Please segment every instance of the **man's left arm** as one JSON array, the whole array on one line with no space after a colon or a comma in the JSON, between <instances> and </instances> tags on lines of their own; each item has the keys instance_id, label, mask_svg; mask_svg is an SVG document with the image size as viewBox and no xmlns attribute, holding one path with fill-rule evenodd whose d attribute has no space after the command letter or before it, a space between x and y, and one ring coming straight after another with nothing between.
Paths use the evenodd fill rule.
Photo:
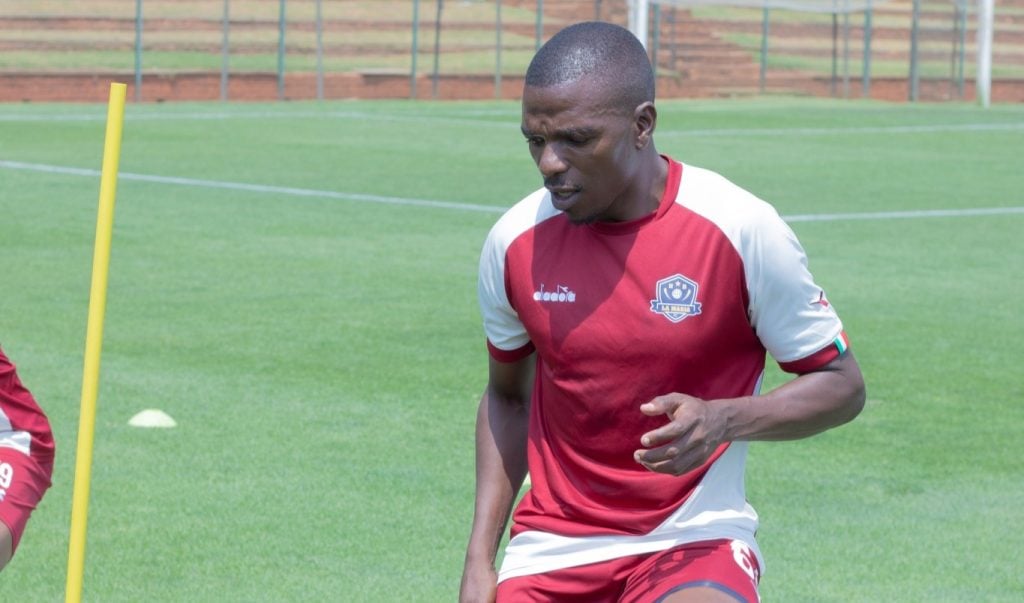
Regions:
<instances>
[{"instance_id":1,"label":"man's left arm","mask_svg":"<svg viewBox=\"0 0 1024 603\"><path fill-rule=\"evenodd\" d=\"M723 443L732 441L785 440L805 438L850 421L861 412L865 399L865 386L861 372L852 351L848 350L820 368L802 374L767 394L719 400L704 400L680 393L672 393L657 397L641 405L640 412L650 416L666 415L668 423L643 435L634 456L636 461L653 471L677 475L681 475L698 467Z\"/></svg>"}]
</instances>

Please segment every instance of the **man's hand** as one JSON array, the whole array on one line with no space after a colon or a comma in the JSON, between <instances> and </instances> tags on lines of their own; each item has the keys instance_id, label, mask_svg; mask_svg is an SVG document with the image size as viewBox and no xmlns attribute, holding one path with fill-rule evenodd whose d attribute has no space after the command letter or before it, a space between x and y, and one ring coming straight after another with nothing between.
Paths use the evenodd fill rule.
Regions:
<instances>
[{"instance_id":1,"label":"man's hand","mask_svg":"<svg viewBox=\"0 0 1024 603\"><path fill-rule=\"evenodd\" d=\"M459 603L491 603L496 600L497 573L492 564L484 563L475 563L467 560L464 570L460 590Z\"/></svg>"},{"instance_id":2,"label":"man's hand","mask_svg":"<svg viewBox=\"0 0 1024 603\"><path fill-rule=\"evenodd\" d=\"M672 393L654 398L640 407L640 411L647 416L667 415L669 423L640 437L643 448L634 452L634 459L651 471L679 476L698 467L708 459L724 440L725 420L715 409L715 405L694 397L678 393Z\"/></svg>"}]
</instances>

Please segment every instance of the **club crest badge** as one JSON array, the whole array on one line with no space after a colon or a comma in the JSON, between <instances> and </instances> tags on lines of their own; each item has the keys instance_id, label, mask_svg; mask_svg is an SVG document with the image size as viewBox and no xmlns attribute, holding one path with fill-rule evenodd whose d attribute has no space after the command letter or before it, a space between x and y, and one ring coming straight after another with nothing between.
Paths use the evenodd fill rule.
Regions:
<instances>
[{"instance_id":1,"label":"club crest badge","mask_svg":"<svg viewBox=\"0 0 1024 603\"><path fill-rule=\"evenodd\" d=\"M651 311L663 315L673 323L677 323L691 316L699 315L701 311L701 303L697 302L698 284L682 275L676 274L659 281L656 285L656 298L651 301Z\"/></svg>"}]
</instances>

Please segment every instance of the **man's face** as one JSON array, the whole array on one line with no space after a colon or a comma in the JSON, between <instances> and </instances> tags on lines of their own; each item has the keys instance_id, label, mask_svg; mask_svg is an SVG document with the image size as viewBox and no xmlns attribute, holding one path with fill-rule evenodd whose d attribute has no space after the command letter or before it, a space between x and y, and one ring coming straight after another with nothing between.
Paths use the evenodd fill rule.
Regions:
<instances>
[{"instance_id":1,"label":"man's face","mask_svg":"<svg viewBox=\"0 0 1024 603\"><path fill-rule=\"evenodd\" d=\"M576 82L548 87L527 86L524 91L522 111L522 130L555 207L566 214L572 222L579 224L601 221L623 221L635 217L630 214L630 194L639 186L634 181L639 158L633 112L616 107L606 100L607 95L596 81L584 79Z\"/></svg>"}]
</instances>

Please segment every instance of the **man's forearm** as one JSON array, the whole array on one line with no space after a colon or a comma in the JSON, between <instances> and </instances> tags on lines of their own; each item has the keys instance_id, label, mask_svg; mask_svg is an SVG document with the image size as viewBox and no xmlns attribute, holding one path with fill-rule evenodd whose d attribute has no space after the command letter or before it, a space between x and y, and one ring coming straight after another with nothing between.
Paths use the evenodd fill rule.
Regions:
<instances>
[{"instance_id":1,"label":"man's forearm","mask_svg":"<svg viewBox=\"0 0 1024 603\"><path fill-rule=\"evenodd\" d=\"M476 501L473 525L467 552L467 560L486 561L493 564L501 538L506 527L513 503L526 474L526 443L528 419L527 405L523 402L505 399L488 391L482 397L477 417L476 436Z\"/></svg>"},{"instance_id":2,"label":"man's forearm","mask_svg":"<svg viewBox=\"0 0 1024 603\"><path fill-rule=\"evenodd\" d=\"M727 415L727 440L788 440L808 437L852 420L863 408L865 393L863 380L858 366L850 351L821 370L801 375L765 395L723 402L727 407L722 409Z\"/></svg>"}]
</instances>

